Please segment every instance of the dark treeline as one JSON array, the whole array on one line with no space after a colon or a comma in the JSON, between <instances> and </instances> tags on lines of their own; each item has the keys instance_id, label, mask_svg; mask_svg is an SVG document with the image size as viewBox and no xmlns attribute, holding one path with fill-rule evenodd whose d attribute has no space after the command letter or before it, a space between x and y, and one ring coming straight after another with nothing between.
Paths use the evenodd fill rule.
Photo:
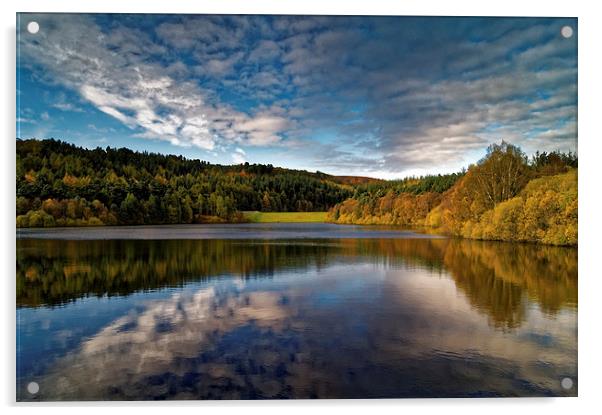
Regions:
<instances>
[{"instance_id":1,"label":"dark treeline","mask_svg":"<svg viewBox=\"0 0 602 415\"><path fill-rule=\"evenodd\" d=\"M89 150L56 140L17 140L17 199L16 203L17 226L21 227L134 224L193 223L241 220L240 211L324 211L352 195L351 187L335 177L324 174L278 168L271 165L243 164L229 166L217 165L198 160L190 160L180 156L135 152L125 148L116 149L110 148Z\"/></svg>"},{"instance_id":2,"label":"dark treeline","mask_svg":"<svg viewBox=\"0 0 602 415\"><path fill-rule=\"evenodd\" d=\"M417 195L429 192L442 193L452 187L466 172L459 172L450 174L428 175L417 177L412 177L396 180L373 182L362 184L356 187L354 194L354 198L358 199L362 197L379 197L391 192L395 194L407 193Z\"/></svg>"},{"instance_id":3,"label":"dark treeline","mask_svg":"<svg viewBox=\"0 0 602 415\"><path fill-rule=\"evenodd\" d=\"M577 175L578 159L574 153L549 152L537 153L529 159L517 146L504 142L490 146L484 158L464 171L455 175L433 176L379 184L369 184L358 188L353 197L335 206L329 213L328 219L338 223L381 224L427 227L437 232L477 239L535 242L558 245L573 245L577 243Z\"/></svg>"}]
</instances>

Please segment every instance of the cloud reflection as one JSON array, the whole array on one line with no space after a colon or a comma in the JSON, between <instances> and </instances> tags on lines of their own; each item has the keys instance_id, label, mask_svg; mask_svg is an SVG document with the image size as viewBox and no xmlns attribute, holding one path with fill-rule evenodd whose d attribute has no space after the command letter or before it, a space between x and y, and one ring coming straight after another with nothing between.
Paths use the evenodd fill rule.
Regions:
<instances>
[{"instance_id":1,"label":"cloud reflection","mask_svg":"<svg viewBox=\"0 0 602 415\"><path fill-rule=\"evenodd\" d=\"M559 380L562 376L576 376L576 311L569 308L551 316L529 302L523 325L510 331L497 328L480 312L448 273L410 264L376 265L368 261L354 264L331 264L319 270L308 270L302 279L286 271L279 273L279 278L246 283L227 281L213 283L205 288L180 290L164 299L143 302L84 341L78 349L59 360L40 382L42 399L179 399L326 398L430 396L561 395Z\"/></svg>"}]
</instances>

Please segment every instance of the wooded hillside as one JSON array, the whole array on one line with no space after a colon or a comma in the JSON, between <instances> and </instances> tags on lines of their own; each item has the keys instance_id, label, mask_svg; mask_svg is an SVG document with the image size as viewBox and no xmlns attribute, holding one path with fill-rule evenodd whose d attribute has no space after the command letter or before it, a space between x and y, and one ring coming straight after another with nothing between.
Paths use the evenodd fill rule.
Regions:
<instances>
[{"instance_id":1,"label":"wooded hillside","mask_svg":"<svg viewBox=\"0 0 602 415\"><path fill-rule=\"evenodd\" d=\"M361 191L357 190L354 197L334 206L329 213L328 219L337 223L378 224L389 224L416 227L423 227L436 232L478 239L537 242L558 245L577 245L577 156L571 153L537 153L530 159L516 146L503 142L489 147L486 157L463 173L410 183L406 181L396 185L390 182L383 186L371 185Z\"/></svg>"},{"instance_id":2,"label":"wooded hillside","mask_svg":"<svg viewBox=\"0 0 602 415\"><path fill-rule=\"evenodd\" d=\"M165 224L202 222L241 221L240 211L323 211L353 195L348 178L339 179L335 176L250 163L228 166L216 165L179 156L135 152L128 149L99 148L88 150L57 140L17 140L16 209L18 227L64 226L134 224Z\"/></svg>"}]
</instances>

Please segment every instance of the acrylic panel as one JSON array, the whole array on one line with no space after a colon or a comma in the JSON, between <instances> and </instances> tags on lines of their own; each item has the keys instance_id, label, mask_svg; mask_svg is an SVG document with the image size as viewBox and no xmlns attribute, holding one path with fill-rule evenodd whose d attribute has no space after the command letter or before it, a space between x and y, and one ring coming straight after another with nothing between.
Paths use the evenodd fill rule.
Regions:
<instances>
[{"instance_id":1,"label":"acrylic panel","mask_svg":"<svg viewBox=\"0 0 602 415\"><path fill-rule=\"evenodd\" d=\"M577 396L577 222L577 18L358 16L95 14L18 13L17 18L16 257L17 401L307 399Z\"/></svg>"}]
</instances>

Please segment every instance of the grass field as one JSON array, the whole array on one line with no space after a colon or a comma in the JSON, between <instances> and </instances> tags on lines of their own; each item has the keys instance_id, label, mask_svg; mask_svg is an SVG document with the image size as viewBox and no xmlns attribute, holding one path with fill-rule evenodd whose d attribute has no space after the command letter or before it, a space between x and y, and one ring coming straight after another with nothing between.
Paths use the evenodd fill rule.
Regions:
<instances>
[{"instance_id":1,"label":"grass field","mask_svg":"<svg viewBox=\"0 0 602 415\"><path fill-rule=\"evenodd\" d=\"M257 223L275 223L279 222L283 223L306 222L325 222L327 212L270 212L248 211L243 213L244 217L250 222Z\"/></svg>"}]
</instances>

